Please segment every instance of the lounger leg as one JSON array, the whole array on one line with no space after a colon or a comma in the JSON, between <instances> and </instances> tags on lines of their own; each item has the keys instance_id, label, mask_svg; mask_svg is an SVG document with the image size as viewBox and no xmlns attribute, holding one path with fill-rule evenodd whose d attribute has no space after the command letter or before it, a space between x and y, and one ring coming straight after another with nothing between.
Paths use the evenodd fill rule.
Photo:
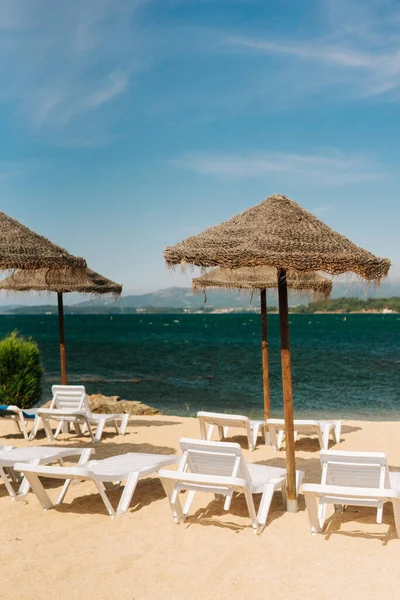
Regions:
<instances>
[{"instance_id":1,"label":"lounger leg","mask_svg":"<svg viewBox=\"0 0 400 600\"><path fill-rule=\"evenodd\" d=\"M317 499L317 495L313 492L306 492L304 493L306 504L311 530L313 534L321 532L323 527L323 522L319 520Z\"/></svg>"},{"instance_id":2,"label":"lounger leg","mask_svg":"<svg viewBox=\"0 0 400 600\"><path fill-rule=\"evenodd\" d=\"M257 444L260 427L260 425L255 425L252 432L252 441L253 449L255 448Z\"/></svg>"},{"instance_id":3,"label":"lounger leg","mask_svg":"<svg viewBox=\"0 0 400 600\"><path fill-rule=\"evenodd\" d=\"M62 419L58 424L56 428L55 435L54 433L54 437L56 440L62 431L65 432L64 427L64 422Z\"/></svg>"},{"instance_id":4,"label":"lounger leg","mask_svg":"<svg viewBox=\"0 0 400 600\"><path fill-rule=\"evenodd\" d=\"M9 476L14 483L17 483L21 481L22 479L22 477L17 474L12 467L4 467L4 470L5 474Z\"/></svg>"},{"instance_id":5,"label":"lounger leg","mask_svg":"<svg viewBox=\"0 0 400 600\"><path fill-rule=\"evenodd\" d=\"M321 447L325 450L327 450L329 447L329 438L330 430L329 426L323 426L322 431L322 440L323 446Z\"/></svg>"},{"instance_id":6,"label":"lounger leg","mask_svg":"<svg viewBox=\"0 0 400 600\"><path fill-rule=\"evenodd\" d=\"M207 434L205 438L202 439L207 439L207 441L210 441L212 438L213 433L214 429L214 425L210 425L208 428Z\"/></svg>"},{"instance_id":7,"label":"lounger leg","mask_svg":"<svg viewBox=\"0 0 400 600\"><path fill-rule=\"evenodd\" d=\"M282 429L278 431L277 440L277 449L280 450L282 446L283 442L283 440L285 433L284 429Z\"/></svg>"},{"instance_id":8,"label":"lounger leg","mask_svg":"<svg viewBox=\"0 0 400 600\"><path fill-rule=\"evenodd\" d=\"M23 478L15 499L15 500L19 500L25 498L30 490L30 485L25 475ZM29 463L29 464L34 465L38 465L42 462L40 458L38 459L32 459Z\"/></svg>"},{"instance_id":9,"label":"lounger leg","mask_svg":"<svg viewBox=\"0 0 400 600\"><path fill-rule=\"evenodd\" d=\"M47 417L43 416L42 418L43 426L45 430L46 436L49 441L54 441L54 437L52 429L49 423L49 421Z\"/></svg>"},{"instance_id":10,"label":"lounger leg","mask_svg":"<svg viewBox=\"0 0 400 600\"><path fill-rule=\"evenodd\" d=\"M16 494L11 484L8 479L7 475L3 468L0 467L0 476L3 480L6 488L8 492L12 499L15 499L16 495Z\"/></svg>"},{"instance_id":11,"label":"lounger leg","mask_svg":"<svg viewBox=\"0 0 400 600\"><path fill-rule=\"evenodd\" d=\"M253 497L249 489L245 488L243 492L245 496L246 502L251 520L252 522L252 527L254 531L255 534L260 533L258 532L258 528L257 515L255 509Z\"/></svg>"},{"instance_id":12,"label":"lounger leg","mask_svg":"<svg viewBox=\"0 0 400 600\"><path fill-rule=\"evenodd\" d=\"M25 440L29 441L29 437L27 432L26 423L22 413L23 412L19 413L19 428L25 439Z\"/></svg>"},{"instance_id":13,"label":"lounger leg","mask_svg":"<svg viewBox=\"0 0 400 600\"><path fill-rule=\"evenodd\" d=\"M131 473L128 478L125 485L120 501L117 508L116 515L119 515L125 513L129 507L140 475L136 472L137 473Z\"/></svg>"},{"instance_id":14,"label":"lounger leg","mask_svg":"<svg viewBox=\"0 0 400 600\"><path fill-rule=\"evenodd\" d=\"M206 425L204 419L203 419L199 417L199 422L201 439L206 440L208 439Z\"/></svg>"},{"instance_id":15,"label":"lounger leg","mask_svg":"<svg viewBox=\"0 0 400 600\"><path fill-rule=\"evenodd\" d=\"M117 434L119 434L119 430L117 422L116 418L115 420L114 418L113 422L116 433Z\"/></svg>"},{"instance_id":16,"label":"lounger leg","mask_svg":"<svg viewBox=\"0 0 400 600\"><path fill-rule=\"evenodd\" d=\"M56 504L57 505L61 504L64 500L68 490L71 484L76 483L80 483L80 481L75 479L76 480L67 479L64 483L61 491L57 499ZM79 460L77 464L79 466L85 463L89 460L91 453L91 449L87 448L82 452ZM60 463L62 463L62 459L60 459Z\"/></svg>"},{"instance_id":17,"label":"lounger leg","mask_svg":"<svg viewBox=\"0 0 400 600\"><path fill-rule=\"evenodd\" d=\"M188 492L188 494L183 510L184 520L188 516L190 509L192 503L195 495L195 491L192 490Z\"/></svg>"},{"instance_id":18,"label":"lounger leg","mask_svg":"<svg viewBox=\"0 0 400 600\"><path fill-rule=\"evenodd\" d=\"M267 484L264 488L262 495L260 504L257 516L258 526L258 533L261 533L265 526L273 496L275 489L275 484Z\"/></svg>"},{"instance_id":19,"label":"lounger leg","mask_svg":"<svg viewBox=\"0 0 400 600\"><path fill-rule=\"evenodd\" d=\"M29 441L32 441L36 437L38 430L40 426L43 426L42 420L40 416L36 415L31 433L29 437Z\"/></svg>"},{"instance_id":20,"label":"lounger leg","mask_svg":"<svg viewBox=\"0 0 400 600\"><path fill-rule=\"evenodd\" d=\"M399 538L400 536L400 501L397 499L393 499L392 501L394 516L397 535Z\"/></svg>"},{"instance_id":21,"label":"lounger leg","mask_svg":"<svg viewBox=\"0 0 400 600\"><path fill-rule=\"evenodd\" d=\"M318 508L318 518L320 523L322 524L324 523L326 518L327 504L317 500Z\"/></svg>"},{"instance_id":22,"label":"lounger leg","mask_svg":"<svg viewBox=\"0 0 400 600\"><path fill-rule=\"evenodd\" d=\"M218 426L218 432L220 441L221 440L223 440L225 436L224 433L225 433L224 431L224 427L220 426Z\"/></svg>"},{"instance_id":23,"label":"lounger leg","mask_svg":"<svg viewBox=\"0 0 400 600\"><path fill-rule=\"evenodd\" d=\"M81 437L83 434L80 424L81 423L75 422L73 423L77 436Z\"/></svg>"},{"instance_id":24,"label":"lounger leg","mask_svg":"<svg viewBox=\"0 0 400 600\"><path fill-rule=\"evenodd\" d=\"M29 472L24 475L28 481L30 486L37 497L42 506L45 510L53 508L54 506L46 491L41 482L38 476L34 473Z\"/></svg>"},{"instance_id":25,"label":"lounger leg","mask_svg":"<svg viewBox=\"0 0 400 600\"><path fill-rule=\"evenodd\" d=\"M69 479L66 479L64 483L61 491L57 499L56 504L56 505L60 505L63 501L65 498L67 492L73 480Z\"/></svg>"},{"instance_id":26,"label":"lounger leg","mask_svg":"<svg viewBox=\"0 0 400 600\"><path fill-rule=\"evenodd\" d=\"M182 509L179 498L179 491L173 480L161 478L161 482L163 486L165 492L169 501L172 512L174 522L178 524L181 522L184 522L185 518ZM174 492L178 492L175 495Z\"/></svg>"},{"instance_id":27,"label":"lounger leg","mask_svg":"<svg viewBox=\"0 0 400 600\"><path fill-rule=\"evenodd\" d=\"M334 429L334 436L336 443L340 443L341 439L341 425L342 425L341 421L337 421L335 424Z\"/></svg>"},{"instance_id":28,"label":"lounger leg","mask_svg":"<svg viewBox=\"0 0 400 600\"><path fill-rule=\"evenodd\" d=\"M380 503L382 504L378 507L377 511L377 515L376 522L379 524L381 524L383 519L383 502Z\"/></svg>"},{"instance_id":29,"label":"lounger leg","mask_svg":"<svg viewBox=\"0 0 400 600\"><path fill-rule=\"evenodd\" d=\"M224 509L225 511L229 511L230 509L233 496L233 489L231 489L226 495L224 505Z\"/></svg>"},{"instance_id":30,"label":"lounger leg","mask_svg":"<svg viewBox=\"0 0 400 600\"><path fill-rule=\"evenodd\" d=\"M278 440L276 430L274 426L268 426L268 430L270 441L272 446L275 451L279 450Z\"/></svg>"},{"instance_id":31,"label":"lounger leg","mask_svg":"<svg viewBox=\"0 0 400 600\"><path fill-rule=\"evenodd\" d=\"M320 447L320 449L324 449L324 441L320 425L315 427L317 433Z\"/></svg>"},{"instance_id":32,"label":"lounger leg","mask_svg":"<svg viewBox=\"0 0 400 600\"><path fill-rule=\"evenodd\" d=\"M130 415L131 414L126 413L121 416L121 420L119 428L119 434L121 435L125 435L126 429L129 421Z\"/></svg>"},{"instance_id":33,"label":"lounger leg","mask_svg":"<svg viewBox=\"0 0 400 600\"><path fill-rule=\"evenodd\" d=\"M94 482L100 495L107 510L109 514L112 518L116 516L116 513L109 500L103 488L101 483L97 479L93 479Z\"/></svg>"},{"instance_id":34,"label":"lounger leg","mask_svg":"<svg viewBox=\"0 0 400 600\"><path fill-rule=\"evenodd\" d=\"M105 425L105 419L101 419L98 424L94 438L89 424L88 425L89 430L91 434L93 442L100 442L103 432Z\"/></svg>"}]
</instances>

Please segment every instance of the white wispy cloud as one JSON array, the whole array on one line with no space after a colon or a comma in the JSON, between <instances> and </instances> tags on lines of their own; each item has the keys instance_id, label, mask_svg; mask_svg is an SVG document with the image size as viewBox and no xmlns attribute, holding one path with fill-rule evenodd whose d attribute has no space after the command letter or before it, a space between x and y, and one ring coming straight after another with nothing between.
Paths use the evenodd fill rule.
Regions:
<instances>
[{"instance_id":1,"label":"white wispy cloud","mask_svg":"<svg viewBox=\"0 0 400 600\"><path fill-rule=\"evenodd\" d=\"M326 11L326 29L317 37L307 36L307 39L297 37L282 38L268 32L265 36L255 35L225 35L224 40L227 47L260 56L264 55L269 59L276 58L285 66L295 68L294 87L302 87L301 81L305 81L305 87L312 89L312 80L327 86L342 87L346 94L355 97L373 97L398 101L400 89L400 11L392 3L380 2L376 0L364 1L320 0Z\"/></svg>"},{"instance_id":2,"label":"white wispy cloud","mask_svg":"<svg viewBox=\"0 0 400 600\"><path fill-rule=\"evenodd\" d=\"M139 8L152 0L98 0L94 3L90 0L69 0L65 2L55 2L51 0L0 0L0 50L2 57L0 68L0 99L13 103L13 108L36 128L48 127L63 128L77 118L94 112L117 99L128 90L132 78L146 61L146 54L142 52L140 36L135 27L135 19Z\"/></svg>"},{"instance_id":3,"label":"white wispy cloud","mask_svg":"<svg viewBox=\"0 0 400 600\"><path fill-rule=\"evenodd\" d=\"M98 81L87 83L83 83L74 87L70 87L58 89L54 88L45 88L39 91L40 97L43 97L43 101L39 101L34 121L36 126L41 126L48 123L52 124L65 125L78 115L99 109L103 105L109 102L126 91L129 85L130 77L129 73L116 69Z\"/></svg>"},{"instance_id":4,"label":"white wispy cloud","mask_svg":"<svg viewBox=\"0 0 400 600\"><path fill-rule=\"evenodd\" d=\"M255 178L281 174L325 185L340 185L356 183L363 181L375 181L388 178L389 174L369 157L340 154L336 153L316 154L297 154L278 152L254 152L243 155L196 153L187 153L168 162L173 167L180 168L204 175L215 176L227 179Z\"/></svg>"}]
</instances>

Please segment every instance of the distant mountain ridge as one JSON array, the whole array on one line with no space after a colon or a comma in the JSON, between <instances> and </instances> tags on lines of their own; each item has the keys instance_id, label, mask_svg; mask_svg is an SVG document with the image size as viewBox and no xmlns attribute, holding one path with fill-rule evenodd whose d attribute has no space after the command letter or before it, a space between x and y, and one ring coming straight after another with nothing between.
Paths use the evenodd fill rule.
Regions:
<instances>
[{"instance_id":1,"label":"distant mountain ridge","mask_svg":"<svg viewBox=\"0 0 400 600\"><path fill-rule=\"evenodd\" d=\"M191 288L172 287L145 294L123 296L117 300L108 297L98 298L94 298L74 305L75 308L94 306L108 306L117 305L122 308L142 308L151 307L160 308L164 307L187 308L200 308L204 306L205 297L203 293L194 293ZM230 291L224 290L209 290L206 295L207 301L207 305L214 308L247 307L249 303L249 294L245 292Z\"/></svg>"},{"instance_id":2,"label":"distant mountain ridge","mask_svg":"<svg viewBox=\"0 0 400 600\"><path fill-rule=\"evenodd\" d=\"M117 300L110 296L98 297L92 297L88 300L71 305L66 305L65 309L66 313L88 313L92 312L107 313L114 313L135 312L142 309L153 309L157 312L162 312L163 307L170 312L174 309L184 310L221 309L248 309L250 302L250 293L246 291L210 289L206 293L207 303L202 292L194 293L191 288L171 287L144 294L122 296ZM400 296L400 281L384 282L379 288L352 283L342 282L334 283L332 298L385 298ZM13 305L1 307L0 312L8 314L42 314L48 312L55 313L55 305L29 306L19 306ZM308 299L307 295L298 296L290 294L290 306L306 304L313 299ZM268 306L277 306L277 294L274 290L268 296ZM253 306L258 307L258 294L254 294ZM68 296L66 294L65 298L66 304Z\"/></svg>"},{"instance_id":3,"label":"distant mountain ridge","mask_svg":"<svg viewBox=\"0 0 400 600\"><path fill-rule=\"evenodd\" d=\"M74 305L74 307L103 306L110 306L116 303L121 307L138 308L143 308L151 306L158 307L169 307L186 308L200 307L204 305L204 296L202 292L194 293L191 288L171 287L144 294L123 296L117 301L108 297L90 299ZM333 285L332 298L345 297L355 297L359 298L374 297L385 297L400 296L400 281L383 283L378 289L373 286L366 287L362 283L358 284L353 282L338 282ZM247 307L249 303L250 293L246 291L215 289L210 289L206 291L207 306L217 308L224 308ZM290 296L292 303L305 302L306 296L298 297L293 292ZM269 303L273 305L277 303L277 293L271 290Z\"/></svg>"}]
</instances>

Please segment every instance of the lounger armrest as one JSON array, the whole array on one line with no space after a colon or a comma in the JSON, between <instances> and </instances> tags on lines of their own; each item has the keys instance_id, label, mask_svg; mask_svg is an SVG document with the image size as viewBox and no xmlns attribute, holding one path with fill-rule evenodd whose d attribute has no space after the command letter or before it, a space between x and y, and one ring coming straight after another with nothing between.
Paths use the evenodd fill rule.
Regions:
<instances>
[{"instance_id":1,"label":"lounger armrest","mask_svg":"<svg viewBox=\"0 0 400 600\"><path fill-rule=\"evenodd\" d=\"M39 476L43 476L51 478L56 478L67 479L75 477L88 478L94 478L93 472L82 467L60 467L44 465L35 465L21 462L17 462L14 467L15 470L24 473L28 472L33 473Z\"/></svg>"},{"instance_id":2,"label":"lounger armrest","mask_svg":"<svg viewBox=\"0 0 400 600\"><path fill-rule=\"evenodd\" d=\"M319 496L334 496L339 497L370 498L394 500L400 499L400 491L389 489L365 488L350 487L316 484L303 484L300 490L304 493L313 493Z\"/></svg>"},{"instance_id":3,"label":"lounger armrest","mask_svg":"<svg viewBox=\"0 0 400 600\"><path fill-rule=\"evenodd\" d=\"M37 410L37 415L42 416L51 416L53 415L57 417L71 417L75 416L80 417L88 417L85 411L73 409L43 408Z\"/></svg>"},{"instance_id":4,"label":"lounger armrest","mask_svg":"<svg viewBox=\"0 0 400 600\"><path fill-rule=\"evenodd\" d=\"M160 470L158 473L158 477L172 480L178 483L186 483L204 485L211 485L225 487L239 487L243 488L248 487L248 483L243 478L209 475L205 474L185 473L169 470Z\"/></svg>"}]
</instances>

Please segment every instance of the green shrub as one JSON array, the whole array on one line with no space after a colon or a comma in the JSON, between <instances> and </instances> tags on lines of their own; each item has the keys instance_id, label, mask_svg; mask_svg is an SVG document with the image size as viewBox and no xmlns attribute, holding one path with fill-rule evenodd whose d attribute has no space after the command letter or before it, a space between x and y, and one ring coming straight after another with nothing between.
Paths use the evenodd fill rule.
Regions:
<instances>
[{"instance_id":1,"label":"green shrub","mask_svg":"<svg viewBox=\"0 0 400 600\"><path fill-rule=\"evenodd\" d=\"M43 371L40 360L40 355L38 347L36 343L30 339L24 339L16 331L0 342L0 404L12 405L16 405L22 408L29 408L39 401L41 396L41 379Z\"/></svg>"}]
</instances>

